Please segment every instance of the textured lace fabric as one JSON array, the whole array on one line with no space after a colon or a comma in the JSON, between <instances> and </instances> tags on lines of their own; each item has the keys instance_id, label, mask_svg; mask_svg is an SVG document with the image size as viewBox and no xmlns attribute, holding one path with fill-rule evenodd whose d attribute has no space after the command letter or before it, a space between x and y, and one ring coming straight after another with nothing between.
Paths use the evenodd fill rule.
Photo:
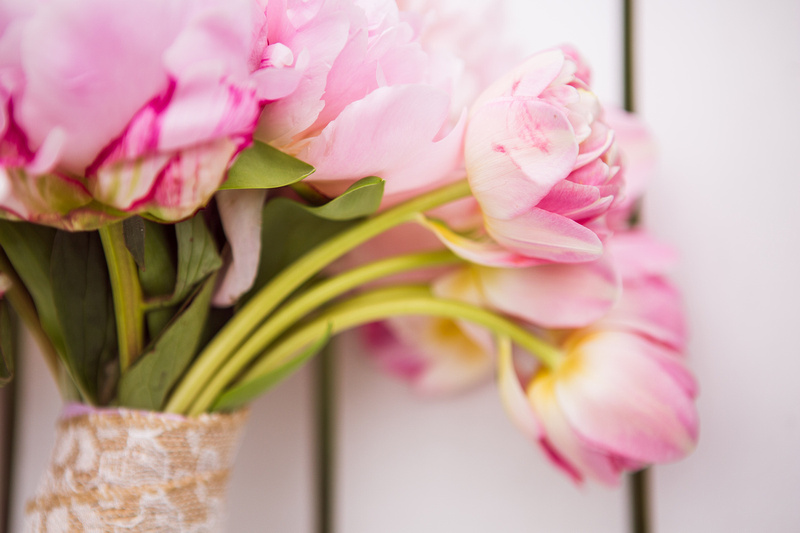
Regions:
<instances>
[{"instance_id":1,"label":"textured lace fabric","mask_svg":"<svg viewBox=\"0 0 800 533\"><path fill-rule=\"evenodd\" d=\"M26 531L31 533L92 532L169 532L203 533L221 532L223 524L227 483L247 416L247 412L205 415L193 419L159 413L116 409L93 412L63 419L58 423L56 441L49 465L35 495L26 505Z\"/></svg>"}]
</instances>

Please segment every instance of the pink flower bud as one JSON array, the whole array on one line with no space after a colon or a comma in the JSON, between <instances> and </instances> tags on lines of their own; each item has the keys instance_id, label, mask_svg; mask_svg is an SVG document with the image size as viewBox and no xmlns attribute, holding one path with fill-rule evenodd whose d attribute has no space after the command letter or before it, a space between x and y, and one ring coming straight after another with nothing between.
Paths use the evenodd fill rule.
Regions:
<instances>
[{"instance_id":1,"label":"pink flower bud","mask_svg":"<svg viewBox=\"0 0 800 533\"><path fill-rule=\"evenodd\" d=\"M526 259L516 263L554 262L575 263L595 260L601 256L607 230L603 217L620 193L621 183L611 129L602 121L602 110L596 97L587 87L588 71L574 53L556 49L536 54L485 90L472 108L467 128L465 147L466 168L471 187L484 215L485 229L493 240L509 252Z\"/></svg>"}]
</instances>

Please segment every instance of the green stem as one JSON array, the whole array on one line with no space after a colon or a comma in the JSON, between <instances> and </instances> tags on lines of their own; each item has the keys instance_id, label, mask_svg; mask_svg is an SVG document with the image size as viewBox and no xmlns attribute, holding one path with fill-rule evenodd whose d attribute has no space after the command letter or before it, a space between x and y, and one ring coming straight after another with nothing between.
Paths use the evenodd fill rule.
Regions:
<instances>
[{"instance_id":1,"label":"green stem","mask_svg":"<svg viewBox=\"0 0 800 533\"><path fill-rule=\"evenodd\" d=\"M298 352L315 341L327 335L334 335L350 328L400 315L423 315L468 321L486 327L498 335L507 337L535 356L549 368L555 367L561 355L558 349L535 336L514 322L483 308L456 301L439 299L431 295L429 288L424 286L401 286L377 290L354 298L330 310L294 332L273 348L245 374L240 383L242 384L273 372L287 365Z\"/></svg>"},{"instance_id":2,"label":"green stem","mask_svg":"<svg viewBox=\"0 0 800 533\"><path fill-rule=\"evenodd\" d=\"M112 290L117 328L119 351L120 371L124 372L142 351L144 344L144 317L142 292L138 276L138 271L133 258L125 245L122 221L101 227L99 231L106 258Z\"/></svg>"},{"instance_id":3,"label":"green stem","mask_svg":"<svg viewBox=\"0 0 800 533\"><path fill-rule=\"evenodd\" d=\"M253 333L237 352L230 358L202 389L188 411L189 414L199 414L208 409L223 390L282 333L307 315L333 299L356 287L387 276L414 269L457 263L463 261L448 250L394 257L359 267L318 284L288 303Z\"/></svg>"},{"instance_id":4,"label":"green stem","mask_svg":"<svg viewBox=\"0 0 800 533\"><path fill-rule=\"evenodd\" d=\"M20 317L39 347L51 374L56 383L60 384L60 376L61 372L58 354L49 338L42 327L39 317L32 299L4 253L0 252L0 269L9 279L11 286L6 292L4 296Z\"/></svg>"},{"instance_id":5,"label":"green stem","mask_svg":"<svg viewBox=\"0 0 800 533\"><path fill-rule=\"evenodd\" d=\"M418 214L469 195L470 191L467 181L463 181L437 189L394 207L347 230L324 242L287 267L259 291L225 326L204 349L176 389L166 407L167 412L186 412L192 404L198 391L213 377L256 327L288 296L304 283L332 262L368 240L394 227L413 220Z\"/></svg>"}]
</instances>

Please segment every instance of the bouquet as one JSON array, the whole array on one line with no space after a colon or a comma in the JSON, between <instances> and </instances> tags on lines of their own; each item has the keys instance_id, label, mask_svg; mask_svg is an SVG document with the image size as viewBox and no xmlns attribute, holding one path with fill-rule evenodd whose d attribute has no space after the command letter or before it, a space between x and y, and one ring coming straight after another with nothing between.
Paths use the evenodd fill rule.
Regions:
<instances>
[{"instance_id":1,"label":"bouquet","mask_svg":"<svg viewBox=\"0 0 800 533\"><path fill-rule=\"evenodd\" d=\"M623 472L682 458L697 440L696 384L684 361L685 334L678 293L665 276L674 254L639 227L637 207L646 175L648 139L634 117L603 108L591 89L590 70L572 47L551 48L509 65L488 57L477 31L466 31L457 16L442 18L434 5L412 10L387 0L242 0L109 2L98 0L59 0L4 7L0 16L0 288L4 293L0 319L12 308L36 337L66 404L51 467L28 509L30 531L88 527L206 531L218 529L226 479L246 405L313 357L335 334L356 328L379 363L425 392L455 392L493 376L511 419L567 476L615 485ZM3 343L0 379L9 379L13 368L7 345ZM2 319L2 340L8 339L8 320Z\"/></svg>"}]
</instances>

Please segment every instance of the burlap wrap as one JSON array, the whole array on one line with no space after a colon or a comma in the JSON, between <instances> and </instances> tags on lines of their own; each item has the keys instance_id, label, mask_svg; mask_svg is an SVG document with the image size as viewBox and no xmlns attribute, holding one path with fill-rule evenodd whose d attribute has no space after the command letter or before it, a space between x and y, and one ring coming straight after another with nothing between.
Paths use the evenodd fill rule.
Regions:
<instances>
[{"instance_id":1,"label":"burlap wrap","mask_svg":"<svg viewBox=\"0 0 800 533\"><path fill-rule=\"evenodd\" d=\"M245 412L209 415L193 418L130 410L106 410L62 419L57 426L57 435L49 466L34 497L26 506L26 531L30 533L93 532L218 532L222 530L227 482L247 416Z\"/></svg>"}]
</instances>

